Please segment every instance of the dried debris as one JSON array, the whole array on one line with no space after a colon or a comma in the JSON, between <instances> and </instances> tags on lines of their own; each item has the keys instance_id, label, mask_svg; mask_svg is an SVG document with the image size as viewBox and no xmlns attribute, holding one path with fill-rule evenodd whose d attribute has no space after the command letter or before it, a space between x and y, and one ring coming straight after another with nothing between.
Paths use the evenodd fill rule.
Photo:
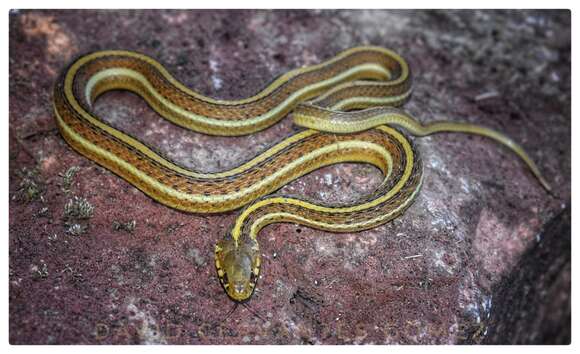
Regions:
<instances>
[{"instance_id":1,"label":"dried debris","mask_svg":"<svg viewBox=\"0 0 580 354\"><path fill-rule=\"evenodd\" d=\"M125 223L117 221L113 221L113 229L116 231L125 231L129 233L133 232L136 226L136 220L130 220L132 221L125 222Z\"/></svg>"},{"instance_id":2,"label":"dried debris","mask_svg":"<svg viewBox=\"0 0 580 354\"><path fill-rule=\"evenodd\" d=\"M94 206L87 201L88 200L82 197L75 196L67 202L64 207L65 218L88 219L92 217L94 210Z\"/></svg>"},{"instance_id":3,"label":"dried debris","mask_svg":"<svg viewBox=\"0 0 580 354\"><path fill-rule=\"evenodd\" d=\"M40 176L39 171L35 168L31 169L26 167L24 167L16 172L16 174L21 180L18 189L13 196L13 200L29 202L33 201L38 200L44 201L43 194L43 188L39 180Z\"/></svg>"}]
</instances>

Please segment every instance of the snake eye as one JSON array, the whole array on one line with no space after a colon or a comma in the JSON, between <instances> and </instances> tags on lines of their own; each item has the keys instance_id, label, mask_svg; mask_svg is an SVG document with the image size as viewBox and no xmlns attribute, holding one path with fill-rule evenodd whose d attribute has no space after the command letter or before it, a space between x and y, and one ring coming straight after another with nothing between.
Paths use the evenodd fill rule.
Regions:
<instances>
[{"instance_id":1,"label":"snake eye","mask_svg":"<svg viewBox=\"0 0 580 354\"><path fill-rule=\"evenodd\" d=\"M257 281L259 273L259 267L254 267L250 275L250 282L255 285L255 284Z\"/></svg>"},{"instance_id":2,"label":"snake eye","mask_svg":"<svg viewBox=\"0 0 580 354\"><path fill-rule=\"evenodd\" d=\"M223 286L226 287L227 284L229 284L227 273L223 273L220 277L219 273L218 276Z\"/></svg>"}]
</instances>

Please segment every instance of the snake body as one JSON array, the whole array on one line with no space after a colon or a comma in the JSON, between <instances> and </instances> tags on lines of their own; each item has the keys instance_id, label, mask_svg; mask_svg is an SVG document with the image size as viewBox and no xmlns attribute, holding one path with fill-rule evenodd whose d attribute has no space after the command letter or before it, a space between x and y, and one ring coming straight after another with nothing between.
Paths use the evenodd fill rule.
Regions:
<instances>
[{"instance_id":1,"label":"snake body","mask_svg":"<svg viewBox=\"0 0 580 354\"><path fill-rule=\"evenodd\" d=\"M230 233L215 246L215 264L219 279L230 299L240 302L249 299L254 291L260 270L260 255L257 237L261 229L270 223L291 222L334 232L352 232L372 228L396 218L410 206L420 189L422 181L421 159L412 142L392 125L397 125L418 136L444 131L472 133L489 137L511 148L528 166L545 188L549 188L533 162L520 146L504 135L490 129L466 123L440 122L422 125L399 108L410 96L412 90L410 69L404 59L392 51L377 47L359 47L347 50L320 64L289 71L252 97L230 101L213 99L192 91L173 78L161 64L146 55L127 51L99 51L79 57L65 70L55 85L53 99L56 121L63 138L78 152L115 173L160 203L181 210L194 213L218 213L243 207ZM154 110L177 125L206 134L231 136L249 134L267 128L292 112L295 123L307 129L295 133L260 154L232 169L216 173L205 173L185 168L168 159L133 137L114 128L98 118L91 110L95 100L105 92L118 89L129 90L143 97ZM363 162L379 167L385 179L374 193L351 204L332 205L280 194L271 194L291 181L318 168L341 162Z\"/></svg>"}]
</instances>

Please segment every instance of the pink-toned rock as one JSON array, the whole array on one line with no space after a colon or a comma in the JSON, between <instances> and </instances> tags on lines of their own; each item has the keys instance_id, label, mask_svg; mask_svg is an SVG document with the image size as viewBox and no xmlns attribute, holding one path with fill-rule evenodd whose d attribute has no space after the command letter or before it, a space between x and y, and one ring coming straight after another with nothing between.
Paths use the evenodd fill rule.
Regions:
<instances>
[{"instance_id":1,"label":"pink-toned rock","mask_svg":"<svg viewBox=\"0 0 580 354\"><path fill-rule=\"evenodd\" d=\"M153 344L420 343L570 343L570 114L570 11L82 11L11 11L10 16L10 286L10 342L14 344ZM415 140L424 160L425 182L417 201L403 216L391 223L359 234L336 235L290 224L271 225L260 234L264 263L258 290L249 304L265 321L241 306L228 319L224 318L232 305L219 286L213 265L213 244L227 232L237 214L192 215L176 211L155 202L124 181L74 152L60 137L52 116L51 89L58 73L77 55L99 49L133 49L157 58L184 84L206 95L227 99L250 96L286 70L319 62L344 49L366 43L395 49L409 61L415 76L415 94L405 109L425 122L443 118L480 123L505 132L525 147L554 187L553 196L544 192L523 165L508 151L480 137L446 134ZM96 105L97 114L114 126L139 138L187 167L208 171L224 170L274 144L295 129L289 119L256 135L235 138L215 137L184 131L158 117L138 96L115 91L102 97ZM286 192L334 202L353 200L377 187L381 177L375 169L363 165L345 164L321 169L283 188ZM95 207L88 220L65 214L65 207L76 195Z\"/></svg>"}]
</instances>

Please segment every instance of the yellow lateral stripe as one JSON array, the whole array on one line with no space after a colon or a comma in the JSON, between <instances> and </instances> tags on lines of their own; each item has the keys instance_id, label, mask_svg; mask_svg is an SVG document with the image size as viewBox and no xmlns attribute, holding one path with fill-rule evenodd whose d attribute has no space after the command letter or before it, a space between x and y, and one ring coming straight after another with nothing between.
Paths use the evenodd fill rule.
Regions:
<instances>
[{"instance_id":1,"label":"yellow lateral stripe","mask_svg":"<svg viewBox=\"0 0 580 354\"><path fill-rule=\"evenodd\" d=\"M243 211L237 219L231 234L235 238L239 237L244 223L249 215L261 207L269 204L282 203L298 205L308 209L330 213L344 213L364 210L373 207L382 203L389 199L399 191L405 184L412 172L414 161L414 155L413 150L409 142L403 135L392 128L385 126L381 126L376 128L388 133L395 137L403 147L407 159L405 168L401 178L395 186L384 195L367 203L345 207L326 207L291 198L287 198L277 197L265 199L254 203ZM391 160L390 153L386 152Z\"/></svg>"},{"instance_id":2,"label":"yellow lateral stripe","mask_svg":"<svg viewBox=\"0 0 580 354\"><path fill-rule=\"evenodd\" d=\"M69 82L67 77L67 84L65 87L65 93L69 102L73 107L73 109L83 116L88 122L105 131L109 134L138 150L148 157L160 163L166 167L188 176L201 179L210 179L223 178L241 173L252 167L258 163L263 161L280 151L298 141L317 133L315 130L309 130L298 133L286 139L249 161L233 169L215 173L204 173L196 172L175 164L164 158L136 139L126 134L95 118L82 108L72 93L72 75Z\"/></svg>"},{"instance_id":3,"label":"yellow lateral stripe","mask_svg":"<svg viewBox=\"0 0 580 354\"><path fill-rule=\"evenodd\" d=\"M324 230L334 232L352 232L364 230L383 223L387 221L413 202L421 188L422 182L422 174L421 179L409 197L405 199L402 203L397 205L397 207L384 214L381 214L374 218L361 222L357 222L346 224L336 224L320 222L302 217L295 214L280 212L267 214L255 220L252 224L249 234L250 237L255 239L261 229L269 224L280 221L291 220L290 222L295 222L306 226L310 226L320 230Z\"/></svg>"},{"instance_id":4,"label":"yellow lateral stripe","mask_svg":"<svg viewBox=\"0 0 580 354\"><path fill-rule=\"evenodd\" d=\"M308 97L308 93L334 85L360 73L367 72L377 72L386 73L385 69L378 65L374 64L366 64L353 67L346 71L327 80L321 81L298 90L291 95L284 101L274 107L265 114L258 116L241 120L233 120L217 119L192 113L176 105L163 97L151 84L144 75L131 69L119 68L106 69L99 72L92 76L87 85L85 93L86 97L90 98L92 88L96 86L100 81L110 77L127 77L140 82L155 99L162 103L163 107L171 110L176 116L188 119L194 123L198 123L235 129L243 127L258 125L262 122L267 121L280 114L290 106L297 102L303 97ZM71 101L76 99L72 94Z\"/></svg>"},{"instance_id":5,"label":"yellow lateral stripe","mask_svg":"<svg viewBox=\"0 0 580 354\"><path fill-rule=\"evenodd\" d=\"M76 64L78 68L88 62L104 56L126 56L135 58L146 62L151 65L163 75L165 79L182 91L193 97L212 104L231 105L236 105L250 103L267 96L283 84L289 79L303 73L315 71L332 64L358 52L371 51L380 53L396 61L401 69L401 77L392 83L397 84L402 81L406 80L409 72L408 66L404 59L396 53L391 50L385 48L373 46L362 46L346 50L332 58L319 64L314 65L292 70L281 76L267 87L255 95L247 98L235 100L226 100L214 99L200 94L190 89L177 80L167 71L165 67L151 57L134 52L119 50L112 50L93 53L86 56L78 60Z\"/></svg>"},{"instance_id":6,"label":"yellow lateral stripe","mask_svg":"<svg viewBox=\"0 0 580 354\"><path fill-rule=\"evenodd\" d=\"M74 132L62 119L56 110L55 112L58 122L62 129L82 146L96 154L101 156L121 166L127 171L137 176L148 184L152 185L155 189L175 198L198 203L218 203L241 198L246 195L255 191L266 185L274 184L277 179L295 169L299 166L317 158L325 155L340 148L365 149L373 150L383 155L389 155L388 151L381 146L369 142L357 141L341 142L329 145L314 151L313 152L293 161L275 173L237 192L221 195L208 196L200 194L183 193L161 183L145 174L137 168L114 154L93 144Z\"/></svg>"},{"instance_id":7,"label":"yellow lateral stripe","mask_svg":"<svg viewBox=\"0 0 580 354\"><path fill-rule=\"evenodd\" d=\"M341 100L336 103L329 108L332 110L339 111L353 104L359 103L363 103L368 106L376 106L383 105L388 106L402 101L409 97L411 93L411 89L401 95L385 97L381 98L371 97L353 97Z\"/></svg>"}]
</instances>

